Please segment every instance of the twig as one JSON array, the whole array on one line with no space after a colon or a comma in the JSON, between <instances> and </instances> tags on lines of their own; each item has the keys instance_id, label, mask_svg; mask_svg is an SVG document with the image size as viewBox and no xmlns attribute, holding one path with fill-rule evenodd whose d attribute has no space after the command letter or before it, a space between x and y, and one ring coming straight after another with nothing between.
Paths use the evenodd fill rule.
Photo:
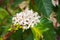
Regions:
<instances>
[{"instance_id":1,"label":"twig","mask_svg":"<svg viewBox=\"0 0 60 40\"><path fill-rule=\"evenodd\" d=\"M5 6L5 8L9 15L12 16L12 15L8 7L9 6Z\"/></svg>"},{"instance_id":2,"label":"twig","mask_svg":"<svg viewBox=\"0 0 60 40\"><path fill-rule=\"evenodd\" d=\"M32 5L34 5L34 0L30 0L32 1Z\"/></svg>"},{"instance_id":3,"label":"twig","mask_svg":"<svg viewBox=\"0 0 60 40\"><path fill-rule=\"evenodd\" d=\"M14 30L13 30L9 32L3 36L3 40L7 40L5 39L9 38L9 36L11 36L14 32Z\"/></svg>"}]
</instances>

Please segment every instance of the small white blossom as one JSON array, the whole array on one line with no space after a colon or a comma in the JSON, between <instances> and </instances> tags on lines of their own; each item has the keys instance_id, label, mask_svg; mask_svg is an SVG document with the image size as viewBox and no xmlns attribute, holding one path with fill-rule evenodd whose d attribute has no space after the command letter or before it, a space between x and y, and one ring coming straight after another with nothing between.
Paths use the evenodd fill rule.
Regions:
<instances>
[{"instance_id":1,"label":"small white blossom","mask_svg":"<svg viewBox=\"0 0 60 40\"><path fill-rule=\"evenodd\" d=\"M57 0L52 0L52 1L53 6L58 6L59 5L59 1Z\"/></svg>"},{"instance_id":2,"label":"small white blossom","mask_svg":"<svg viewBox=\"0 0 60 40\"><path fill-rule=\"evenodd\" d=\"M16 16L12 18L12 21L14 25L18 23L18 24L23 26L21 27L24 29L29 29L29 28L34 26L36 24L40 22L39 17L40 19L40 17L37 12L32 11L34 10L29 10L28 8L24 11L16 14Z\"/></svg>"}]
</instances>

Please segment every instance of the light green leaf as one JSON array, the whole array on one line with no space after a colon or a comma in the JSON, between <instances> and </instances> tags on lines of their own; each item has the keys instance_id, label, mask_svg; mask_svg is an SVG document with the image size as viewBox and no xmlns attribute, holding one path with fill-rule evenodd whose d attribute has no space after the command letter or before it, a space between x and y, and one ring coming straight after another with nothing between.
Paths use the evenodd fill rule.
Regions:
<instances>
[{"instance_id":1,"label":"light green leaf","mask_svg":"<svg viewBox=\"0 0 60 40\"><path fill-rule=\"evenodd\" d=\"M40 39L42 36L42 32L37 28L34 27L32 28L31 29L34 36L34 40L40 40Z\"/></svg>"},{"instance_id":2,"label":"light green leaf","mask_svg":"<svg viewBox=\"0 0 60 40\"><path fill-rule=\"evenodd\" d=\"M6 10L2 8L0 8L0 19L5 19L3 18L7 17L8 14Z\"/></svg>"}]
</instances>

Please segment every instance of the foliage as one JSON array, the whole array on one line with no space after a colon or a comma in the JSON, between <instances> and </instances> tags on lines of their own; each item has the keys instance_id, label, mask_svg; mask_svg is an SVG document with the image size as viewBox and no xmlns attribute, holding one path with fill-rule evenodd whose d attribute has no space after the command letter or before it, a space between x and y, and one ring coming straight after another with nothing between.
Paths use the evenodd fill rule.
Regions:
<instances>
[{"instance_id":1,"label":"foliage","mask_svg":"<svg viewBox=\"0 0 60 40\"><path fill-rule=\"evenodd\" d=\"M56 26L53 25L53 21L50 20L50 15L53 14L52 12L55 12L55 15L56 15L56 20L57 20L57 23L60 23L60 4L58 6L55 7L55 6L53 6L51 0L0 0L0 40L56 40L56 35L60 35L60 32L59 31L60 31L60 27L56 27L57 29L54 28ZM32 28L29 28L30 29L24 30L21 28L21 26L18 25L16 25L15 26L12 24L12 18L15 14L21 12L21 11L25 11L23 9L25 9L27 6L24 6L24 8L23 9L21 8L23 5L21 7L18 5L21 4L22 2L27 1L29 2L28 5L30 9L31 9L38 12L41 17L39 20L40 20L40 23L39 23ZM14 27L17 26L15 29ZM12 32L12 30L14 31ZM26 5L26 4L25 4ZM19 28L20 27L20 28ZM10 33L9 33L10 32ZM9 33L9 34L8 33Z\"/></svg>"}]
</instances>

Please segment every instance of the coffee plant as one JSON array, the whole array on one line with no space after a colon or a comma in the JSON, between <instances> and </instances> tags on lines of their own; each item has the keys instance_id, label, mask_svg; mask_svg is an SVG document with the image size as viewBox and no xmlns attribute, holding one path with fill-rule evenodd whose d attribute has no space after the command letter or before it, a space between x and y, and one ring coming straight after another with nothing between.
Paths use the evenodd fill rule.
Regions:
<instances>
[{"instance_id":1,"label":"coffee plant","mask_svg":"<svg viewBox=\"0 0 60 40\"><path fill-rule=\"evenodd\" d=\"M58 0L0 0L0 40L60 40L60 1Z\"/></svg>"}]
</instances>

